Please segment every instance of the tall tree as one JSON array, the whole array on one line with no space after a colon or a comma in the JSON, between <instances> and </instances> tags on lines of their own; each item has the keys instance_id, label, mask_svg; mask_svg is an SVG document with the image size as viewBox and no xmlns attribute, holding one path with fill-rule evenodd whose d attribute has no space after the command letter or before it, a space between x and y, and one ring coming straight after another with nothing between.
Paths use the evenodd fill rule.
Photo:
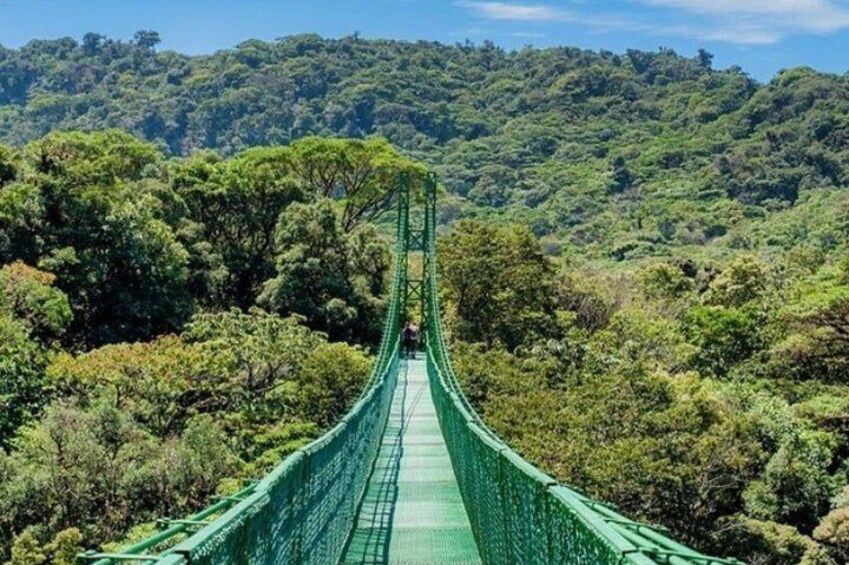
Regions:
<instances>
[{"instance_id":1,"label":"tall tree","mask_svg":"<svg viewBox=\"0 0 849 565\"><path fill-rule=\"evenodd\" d=\"M375 220L388 209L396 194L398 177L401 172L416 173L424 172L423 166L402 155L383 138L353 139L329 139L314 137L308 137L292 143L289 147L295 172L308 188L321 197L341 199L344 205L341 220L344 231L350 231L362 223Z\"/></svg>"},{"instance_id":2,"label":"tall tree","mask_svg":"<svg viewBox=\"0 0 849 565\"><path fill-rule=\"evenodd\" d=\"M171 171L173 187L188 205L190 217L201 225L205 238L212 246L212 251L220 256L226 271L224 288L213 290L213 295L205 299L217 306L235 305L245 310L254 304L262 283L274 275L274 243L278 217L291 203L303 200L307 196L293 174L288 150L281 148L257 148L248 150L227 161L223 161L211 153L201 153L175 165Z\"/></svg>"},{"instance_id":3,"label":"tall tree","mask_svg":"<svg viewBox=\"0 0 849 565\"><path fill-rule=\"evenodd\" d=\"M188 254L167 221L165 206L155 191L162 187L156 180L162 157L154 147L123 132L109 130L95 133L54 133L28 145L25 151L33 171L25 180L27 188L16 201L22 206L31 197L39 205L27 208L34 217L27 223L40 225L38 238L30 237L25 225L18 232L21 237L9 247L17 254L12 259L25 258L55 275L57 286L69 296L74 315L68 339L88 346L111 341L146 338L160 331L177 328L190 312L191 301L186 289Z\"/></svg>"},{"instance_id":4,"label":"tall tree","mask_svg":"<svg viewBox=\"0 0 849 565\"><path fill-rule=\"evenodd\" d=\"M311 205L293 204L281 215L277 238L277 275L266 284L260 300L275 311L286 314L293 313L305 316L310 327L327 333L332 340L352 339L369 342L375 338L374 332L379 326L381 308L374 306L384 289L376 284L376 278L388 270L388 252L375 249L378 239L362 247L363 240L346 234L341 226L332 202L325 199ZM367 284L361 285L356 283L357 277L363 277ZM356 255L361 252L367 252L369 257Z\"/></svg>"},{"instance_id":5,"label":"tall tree","mask_svg":"<svg viewBox=\"0 0 849 565\"><path fill-rule=\"evenodd\" d=\"M454 226L449 236L440 242L439 264L441 276L446 287L448 299L456 311L457 331L467 341L484 343L488 346L502 345L511 350L538 337L549 335L556 326L553 287L553 267L541 253L537 241L527 228L519 225L502 226L493 222L462 220Z\"/></svg>"}]
</instances>

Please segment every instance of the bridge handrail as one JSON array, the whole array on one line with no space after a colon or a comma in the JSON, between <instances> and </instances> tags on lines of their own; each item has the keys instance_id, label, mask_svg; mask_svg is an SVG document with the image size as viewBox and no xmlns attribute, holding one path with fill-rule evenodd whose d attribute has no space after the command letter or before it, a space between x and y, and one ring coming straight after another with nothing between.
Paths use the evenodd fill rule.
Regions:
<instances>
[{"instance_id":1,"label":"bridge handrail","mask_svg":"<svg viewBox=\"0 0 849 565\"><path fill-rule=\"evenodd\" d=\"M480 554L485 563L551 563L648 565L658 563L678 565L733 565L740 561L706 556L670 539L654 527L628 519L606 505L592 500L575 489L560 484L525 460L488 428L464 394L451 364L438 303L436 263L431 259L426 275L427 285L425 294L427 313L426 341L428 371L431 389L438 416ZM426 211L427 253L436 258L436 221L434 209Z\"/></svg>"},{"instance_id":2,"label":"bridge handrail","mask_svg":"<svg viewBox=\"0 0 849 565\"><path fill-rule=\"evenodd\" d=\"M110 565L130 561L160 565L200 564L221 565L243 562L285 564L335 563L339 560L353 528L356 514L375 460L388 415L397 375L401 318L401 286L406 267L405 239L399 235L407 232L407 219L399 216L392 284L379 352L362 395L340 422L321 436L292 453L261 479L230 497L223 497L214 504L185 520L175 520L163 531L114 553L88 552L79 556L81 561L95 565ZM172 546L160 551L163 545Z\"/></svg>"}]
</instances>

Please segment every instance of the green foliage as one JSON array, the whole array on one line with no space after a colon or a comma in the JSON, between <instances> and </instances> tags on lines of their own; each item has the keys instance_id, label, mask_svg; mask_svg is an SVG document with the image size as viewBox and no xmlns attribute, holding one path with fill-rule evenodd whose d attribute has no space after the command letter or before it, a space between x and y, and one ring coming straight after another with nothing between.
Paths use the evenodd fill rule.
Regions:
<instances>
[{"instance_id":1,"label":"green foliage","mask_svg":"<svg viewBox=\"0 0 849 565\"><path fill-rule=\"evenodd\" d=\"M509 351L500 339L480 340L477 324L467 325L459 307L462 298L487 291L513 268L514 249L498 240L486 223L463 221L439 242L440 259L455 270L442 270L448 317L455 341L452 354L465 391L487 423L513 447L554 476L598 499L611 501L627 515L665 525L679 538L711 554L730 554L751 563L834 565L843 561L843 505L830 499L845 484L849 441L845 421L847 397L841 371L848 357L843 348L844 247L813 259L797 246L772 256L743 251L708 259L703 251L689 259L650 260L636 267L601 265L573 252L548 268L560 267L559 275L535 277L556 302L507 303L497 320L554 315L556 322L545 335L525 329L531 340ZM497 293L481 299L482 309L472 309L468 316L492 315Z\"/></svg>"},{"instance_id":2,"label":"green foliage","mask_svg":"<svg viewBox=\"0 0 849 565\"><path fill-rule=\"evenodd\" d=\"M291 203L305 198L304 190L292 175L289 152L281 148L256 148L242 153L230 160L222 161L212 153L199 153L185 161L174 163L172 167L173 185L188 207L189 217L200 225L206 242L211 245L211 252L220 257L227 274L224 288L216 288L215 283L207 283L211 288L198 289L208 295L202 299L217 305L234 304L244 309L253 304L261 284L273 275L273 245L278 216Z\"/></svg>"},{"instance_id":3,"label":"green foliage","mask_svg":"<svg viewBox=\"0 0 849 565\"><path fill-rule=\"evenodd\" d=\"M70 330L71 341L92 344L121 339L135 339L179 325L192 305L185 290L188 255L164 217L164 204L149 187L156 184L154 177L162 158L154 147L122 132L108 130L87 134L72 132L55 133L30 143L25 150L27 166L7 195L4 190L4 206L12 213L24 213L20 219L9 219L8 260L24 260L56 275L56 285L68 295L74 315Z\"/></svg>"},{"instance_id":4,"label":"green foliage","mask_svg":"<svg viewBox=\"0 0 849 565\"><path fill-rule=\"evenodd\" d=\"M795 331L773 349L773 371L804 379L815 378L827 381L845 383L849 349L849 287L842 286L820 289L810 294L805 301L790 311L790 325Z\"/></svg>"},{"instance_id":5,"label":"green foliage","mask_svg":"<svg viewBox=\"0 0 849 565\"><path fill-rule=\"evenodd\" d=\"M793 524L803 531L810 532L816 524L820 515L827 511L834 487L829 471L832 463L835 440L832 435L824 432L804 431L785 440L769 460L760 479L751 483L744 494L747 513L755 518Z\"/></svg>"},{"instance_id":6,"label":"green foliage","mask_svg":"<svg viewBox=\"0 0 849 565\"><path fill-rule=\"evenodd\" d=\"M0 309L17 318L27 326L32 336L43 342L59 337L63 334L71 319L71 309L66 295L52 286L55 281L55 276L32 268L19 261L0 268Z\"/></svg>"},{"instance_id":7,"label":"green foliage","mask_svg":"<svg viewBox=\"0 0 849 565\"><path fill-rule=\"evenodd\" d=\"M292 163L295 173L313 194L326 198L341 198L344 203L341 219L343 229L348 232L363 222L376 220L393 200L399 174L404 171L414 176L426 172L422 166L401 155L384 138L352 139L326 139L318 137L306 137L293 142L289 147Z\"/></svg>"},{"instance_id":8,"label":"green foliage","mask_svg":"<svg viewBox=\"0 0 849 565\"><path fill-rule=\"evenodd\" d=\"M12 545L11 558L5 565L39 565L47 562L53 565L76 565L78 556L83 550L81 545L82 535L77 528L69 528L59 532L51 542L45 545L40 544L33 530L28 529L16 536Z\"/></svg>"},{"instance_id":9,"label":"green foliage","mask_svg":"<svg viewBox=\"0 0 849 565\"><path fill-rule=\"evenodd\" d=\"M85 532L88 541L97 543L113 537L133 519L151 519L171 509L188 509L204 501L223 475L233 470L234 460L223 433L209 416L191 421L179 438L157 439L134 423L129 416L107 403L101 403L86 411L66 401L50 406L41 422L23 429L16 449L7 459L7 477L1 488L0 514L13 532L36 520L42 521L46 535L74 526ZM68 550L69 540L53 542Z\"/></svg>"},{"instance_id":10,"label":"green foliage","mask_svg":"<svg viewBox=\"0 0 849 565\"><path fill-rule=\"evenodd\" d=\"M847 186L847 78L802 68L785 70L765 85L754 82L738 67L715 69L705 50L688 59L669 49L618 54L563 47L502 51L487 43L450 45L298 35L267 42L252 40L206 57L154 51L160 36L145 29L128 42L89 33L79 42L69 38L33 42L17 50L3 49L0 63L2 81L0 139L19 145L53 130L92 129L121 124L136 135L160 145L172 155L191 155L206 147L231 156L253 146L290 144L298 177L315 194L347 196L341 215L344 228L371 216L392 196L382 179L416 166L394 154L375 134L431 165L440 175L449 193L458 196L455 213L465 216L490 207L534 227L535 234L574 244L595 258L634 259L696 244L728 249L744 242L780 246L771 217L789 209L815 211L810 195ZM821 232L827 240L846 236L846 228L817 215L804 229ZM0 184L20 175L20 162L12 150L0 157ZM838 192L831 195L830 215L845 217L847 202ZM314 135L362 138L358 140L315 139Z\"/></svg>"},{"instance_id":11,"label":"green foliage","mask_svg":"<svg viewBox=\"0 0 849 565\"><path fill-rule=\"evenodd\" d=\"M722 376L728 373L732 367L752 354L759 347L758 322L748 311L720 306L698 306L690 310L684 320L684 332L690 342L698 348L692 360L694 366L702 368L707 372Z\"/></svg>"},{"instance_id":12,"label":"green foliage","mask_svg":"<svg viewBox=\"0 0 849 565\"><path fill-rule=\"evenodd\" d=\"M276 263L304 233L281 234L281 216L292 219L298 214L283 215L293 203L308 202L339 218L329 236L346 241L338 267L345 271L343 289L337 285L338 272L316 272L317 286L328 287L328 310L321 314L280 305L277 309L304 313L317 328L330 332L332 337L374 343L388 265L388 250L368 221L379 218L393 200L399 172L419 172L422 167L379 138L364 140L308 138L285 147L248 149L226 161L208 151L184 160L165 161L156 148L121 131L54 133L27 144L23 157L3 148L16 167L0 194L0 263L22 262L37 266L49 276L14 265L4 268L3 285L17 285L14 309L37 307L21 301L41 301L40 310L26 315L41 317L33 337L46 342L61 336L63 344L86 348L108 343L144 339L180 329L199 304L220 310L235 306L245 311L255 305L264 285L277 274ZM66 295L72 312L64 312L61 295L46 288L52 283Z\"/></svg>"},{"instance_id":13,"label":"green foliage","mask_svg":"<svg viewBox=\"0 0 849 565\"><path fill-rule=\"evenodd\" d=\"M57 564L83 541L87 547L122 536L131 525L164 516L184 514L202 505L228 476L258 476L344 414L360 394L371 364L362 350L342 343L328 343L323 335L308 330L298 319L278 317L255 309L248 313L231 311L194 315L184 335L164 336L145 343L113 344L74 356L65 352L55 356L46 371L49 389L62 399L49 404L41 420L18 427L9 455L0 454L0 532L4 545L28 526L37 526L38 548ZM36 409L24 401L42 402L40 372L32 366L33 397L9 397L21 406L18 421L10 421L17 412L4 412L11 433ZM82 538L61 530L77 527ZM34 352L40 351L32 341L22 341ZM12 325L25 340L23 325Z\"/></svg>"},{"instance_id":14,"label":"green foliage","mask_svg":"<svg viewBox=\"0 0 849 565\"><path fill-rule=\"evenodd\" d=\"M370 365L369 359L360 351L344 344L333 343L320 345L311 351L301 367L302 375L299 380L300 390L298 401L299 410L305 418L323 427L329 426L351 406L352 399L356 398L363 389Z\"/></svg>"},{"instance_id":15,"label":"green foliage","mask_svg":"<svg viewBox=\"0 0 849 565\"><path fill-rule=\"evenodd\" d=\"M687 295L695 289L695 282L691 273L686 272L687 265L681 266L666 262L652 264L640 271L639 280L641 287L649 298L674 300Z\"/></svg>"},{"instance_id":16,"label":"green foliage","mask_svg":"<svg viewBox=\"0 0 849 565\"><path fill-rule=\"evenodd\" d=\"M749 563L767 565L803 564L808 565L831 565L836 562L818 556L819 548L811 539L799 533L795 528L771 522L767 522L736 516L724 521L721 532L722 546L731 554L740 556Z\"/></svg>"},{"instance_id":17,"label":"green foliage","mask_svg":"<svg viewBox=\"0 0 849 565\"><path fill-rule=\"evenodd\" d=\"M217 355L206 355L196 347L188 346L176 337L166 336L147 343L109 345L75 357L64 353L57 356L47 370L48 381L64 396L74 396L88 403L100 398L109 400L112 405L160 436L168 435L180 429L201 399L191 399L191 395L202 394L203 401L212 407L230 402L231 387L240 383L228 383L225 354Z\"/></svg>"},{"instance_id":18,"label":"green foliage","mask_svg":"<svg viewBox=\"0 0 849 565\"><path fill-rule=\"evenodd\" d=\"M46 400L42 391L43 381L43 371L46 364L45 352L29 336L29 332L24 324L0 312L0 450L7 447L18 427L29 420L40 408Z\"/></svg>"},{"instance_id":19,"label":"green foliage","mask_svg":"<svg viewBox=\"0 0 849 565\"><path fill-rule=\"evenodd\" d=\"M448 237L440 242L439 267L447 298L454 308L457 329L468 341L485 343L489 346L500 344L511 350L548 334L556 327L553 297L554 270L548 260L540 252L538 244L529 230L519 225L501 226L493 222L461 221L456 224Z\"/></svg>"},{"instance_id":20,"label":"green foliage","mask_svg":"<svg viewBox=\"0 0 849 565\"><path fill-rule=\"evenodd\" d=\"M0 150L0 420L0 561L10 558L14 538L20 535L14 559L31 559L35 552L51 563L67 562L80 544L89 547L121 536L137 523L198 508L225 478L259 475L333 423L349 408L363 386L370 365L365 350L338 343L302 324L326 331L331 339L348 339L372 347L379 337L390 258L388 248L377 228L365 220L379 217L394 197L394 177L400 170L417 171L421 167L381 140L310 139L284 148L254 148L226 160L206 152L185 160L166 161L156 147L115 129L93 133L57 132L28 143L24 150ZM332 148L340 162L340 175L329 194L318 190L301 172L322 166L305 148ZM271 293L271 304L280 312L302 315L289 319L254 309L260 289L294 285L295 297ZM155 36L144 34L137 41L152 58ZM105 45L103 38L89 37L85 48L96 53ZM326 238L312 229L311 211L317 213ZM313 254L320 264L297 262ZM306 267L310 280L297 280Z\"/></svg>"},{"instance_id":21,"label":"green foliage","mask_svg":"<svg viewBox=\"0 0 849 565\"><path fill-rule=\"evenodd\" d=\"M357 338L357 334L367 337L373 344L380 333L381 307L380 298L386 283L382 280L389 267L388 250L373 233L346 234L341 227L332 203L326 199L312 205L293 204L280 217L277 232L277 276L266 283L260 301L274 311L284 314L298 314L304 316L310 326L326 333L334 340ZM368 260L358 258L358 251L368 251ZM364 280L367 284L357 284L358 279Z\"/></svg>"},{"instance_id":22,"label":"green foliage","mask_svg":"<svg viewBox=\"0 0 849 565\"><path fill-rule=\"evenodd\" d=\"M80 531L76 528L69 528L56 534L56 535L47 548L51 556L51 563L54 565L75 565L77 555L83 551L81 544L83 539Z\"/></svg>"},{"instance_id":23,"label":"green foliage","mask_svg":"<svg viewBox=\"0 0 849 565\"><path fill-rule=\"evenodd\" d=\"M839 562L846 562L849 558L849 510L845 507L840 507L833 510L822 519L813 533L813 537L828 548L835 560Z\"/></svg>"},{"instance_id":24,"label":"green foliage","mask_svg":"<svg viewBox=\"0 0 849 565\"><path fill-rule=\"evenodd\" d=\"M739 308L763 295L767 284L765 272L757 260L751 257L742 256L737 258L711 282L704 299L706 303L733 308Z\"/></svg>"},{"instance_id":25,"label":"green foliage","mask_svg":"<svg viewBox=\"0 0 849 565\"><path fill-rule=\"evenodd\" d=\"M236 305L245 310L254 304L265 282L275 275L275 257L279 252L278 220L291 203L338 200L341 225L344 231L368 230L367 222L380 218L394 198L398 175L401 171L420 172L421 166L400 154L381 137L364 140L309 137L282 147L248 149L225 161L210 152L201 152L188 159L171 163L172 186L188 207L189 221L198 224L210 249L198 250L209 254L205 259L208 268L196 293L201 300L215 306Z\"/></svg>"},{"instance_id":26,"label":"green foliage","mask_svg":"<svg viewBox=\"0 0 849 565\"><path fill-rule=\"evenodd\" d=\"M41 565L47 561L47 557L43 552L35 536L30 531L26 531L15 538L11 551L11 558L6 565Z\"/></svg>"}]
</instances>

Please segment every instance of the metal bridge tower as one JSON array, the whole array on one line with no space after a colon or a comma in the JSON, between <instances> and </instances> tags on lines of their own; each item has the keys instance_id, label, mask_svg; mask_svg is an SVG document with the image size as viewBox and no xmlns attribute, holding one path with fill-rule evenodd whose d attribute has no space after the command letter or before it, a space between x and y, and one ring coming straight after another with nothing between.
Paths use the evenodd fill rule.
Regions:
<instances>
[{"instance_id":1,"label":"metal bridge tower","mask_svg":"<svg viewBox=\"0 0 849 565\"><path fill-rule=\"evenodd\" d=\"M419 309L419 326L421 331L426 331L428 311L426 301L429 284L426 280L426 275L429 271L430 264L433 259L430 243L435 228L436 208L436 194L437 176L430 172L424 175L413 177L408 173L402 173L399 178L398 197L398 237L404 241L404 258L402 262L402 283L401 312L404 320L411 314L410 309L414 304ZM419 217L415 225L411 224L411 186L421 186L424 197L424 215ZM416 273L411 274L411 262Z\"/></svg>"}]
</instances>

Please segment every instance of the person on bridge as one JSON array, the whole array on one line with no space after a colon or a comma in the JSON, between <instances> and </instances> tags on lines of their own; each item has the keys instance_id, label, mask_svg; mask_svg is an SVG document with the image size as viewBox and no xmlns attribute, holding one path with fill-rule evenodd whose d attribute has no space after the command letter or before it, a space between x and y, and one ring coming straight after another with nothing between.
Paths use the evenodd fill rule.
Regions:
<instances>
[{"instance_id":1,"label":"person on bridge","mask_svg":"<svg viewBox=\"0 0 849 565\"><path fill-rule=\"evenodd\" d=\"M418 326L411 321L407 321L401 333L404 356L408 359L415 359L415 352L417 347L418 335Z\"/></svg>"}]
</instances>

